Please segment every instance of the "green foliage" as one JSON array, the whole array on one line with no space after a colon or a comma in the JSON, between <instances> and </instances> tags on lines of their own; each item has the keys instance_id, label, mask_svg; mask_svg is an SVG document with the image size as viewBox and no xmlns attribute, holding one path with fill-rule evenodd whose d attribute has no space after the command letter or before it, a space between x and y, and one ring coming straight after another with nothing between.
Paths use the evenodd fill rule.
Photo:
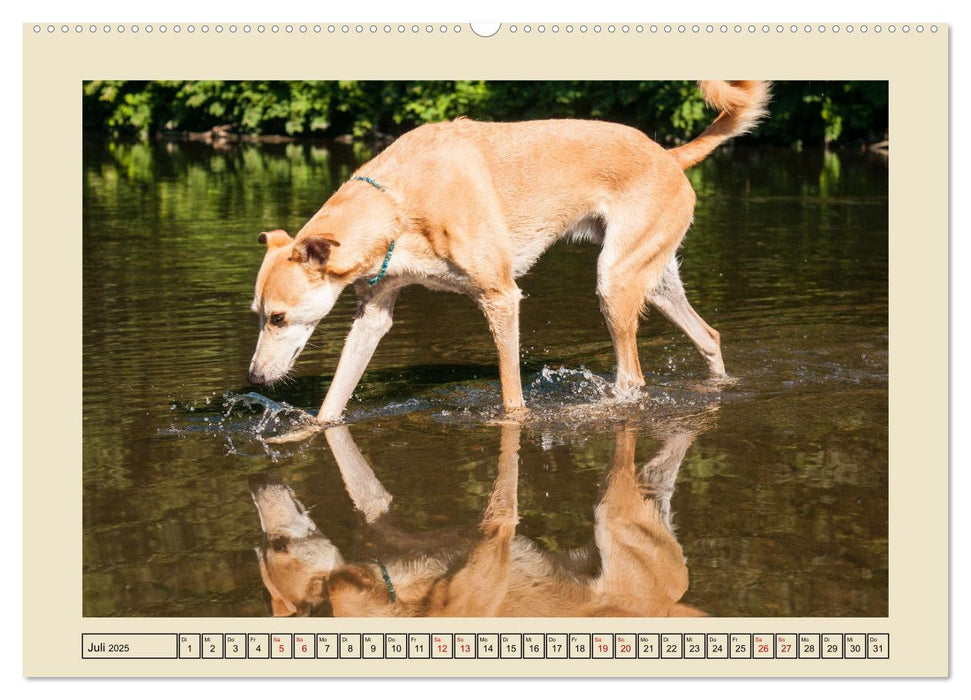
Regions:
<instances>
[{"instance_id":1,"label":"green foliage","mask_svg":"<svg viewBox=\"0 0 971 700\"><path fill-rule=\"evenodd\" d=\"M467 116L474 119L505 121L544 118L582 118L615 121L635 126L662 143L671 145L694 138L716 115L705 106L693 81L153 81L88 81L83 86L84 127L120 136L146 137L162 131L205 131L215 126L232 125L241 133L330 138L345 135L361 138L379 134L396 136L421 124ZM769 118L748 138L765 143L804 146L876 141L885 138L887 127L887 82L854 82L799 81L775 83Z\"/></svg>"},{"instance_id":2,"label":"green foliage","mask_svg":"<svg viewBox=\"0 0 971 700\"><path fill-rule=\"evenodd\" d=\"M863 142L870 143L887 138L888 125L888 84L883 81L808 81L779 83L774 86L769 118L759 127L759 135L770 143L815 146L826 144Z\"/></svg>"}]
</instances>

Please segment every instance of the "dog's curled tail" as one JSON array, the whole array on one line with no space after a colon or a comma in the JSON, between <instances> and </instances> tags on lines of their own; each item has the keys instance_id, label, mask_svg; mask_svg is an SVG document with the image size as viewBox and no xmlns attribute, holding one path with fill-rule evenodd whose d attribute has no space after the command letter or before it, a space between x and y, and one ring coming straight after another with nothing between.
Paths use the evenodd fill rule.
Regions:
<instances>
[{"instance_id":1,"label":"dog's curled tail","mask_svg":"<svg viewBox=\"0 0 971 700\"><path fill-rule=\"evenodd\" d=\"M771 83L767 81L700 81L699 85L705 101L710 106L717 108L722 111L711 125L700 135L688 143L669 150L682 168L687 169L702 161L722 143L727 140L751 130L768 113L766 108L770 98Z\"/></svg>"}]
</instances>

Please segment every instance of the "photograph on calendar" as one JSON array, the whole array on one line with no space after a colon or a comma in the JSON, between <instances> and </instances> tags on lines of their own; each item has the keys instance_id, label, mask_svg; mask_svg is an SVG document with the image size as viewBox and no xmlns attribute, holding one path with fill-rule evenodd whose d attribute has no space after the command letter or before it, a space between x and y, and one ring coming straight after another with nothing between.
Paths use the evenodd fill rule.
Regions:
<instances>
[{"instance_id":1,"label":"photograph on calendar","mask_svg":"<svg viewBox=\"0 0 971 700\"><path fill-rule=\"evenodd\" d=\"M888 615L888 82L882 81L683 80L665 81L87 81L81 84L83 120L83 614L87 617L884 617Z\"/></svg>"}]
</instances>

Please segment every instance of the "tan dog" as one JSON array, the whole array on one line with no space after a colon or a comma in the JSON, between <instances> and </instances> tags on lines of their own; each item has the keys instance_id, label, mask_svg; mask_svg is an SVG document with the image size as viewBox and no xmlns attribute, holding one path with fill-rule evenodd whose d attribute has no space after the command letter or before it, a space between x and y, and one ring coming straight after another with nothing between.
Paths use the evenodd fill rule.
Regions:
<instances>
[{"instance_id":1,"label":"tan dog","mask_svg":"<svg viewBox=\"0 0 971 700\"><path fill-rule=\"evenodd\" d=\"M635 432L618 429L615 452L595 514L594 545L559 556L546 553L530 540L516 534L519 426L505 423L502 427L498 474L477 532L464 537L452 531L409 536L388 522L392 498L377 479L344 426L327 429L326 435L353 503L363 515L377 556L370 561L348 562L318 528L289 487L277 481L258 480L250 488L260 517L264 543L257 550L263 582L270 596L273 615L393 616L402 617L449 616L555 617L622 616L659 617L705 615L700 611L679 602L689 586L684 554L670 527L670 500L679 467L696 434L691 430L678 430L666 436L654 458L639 471L634 464Z\"/></svg>"},{"instance_id":2,"label":"tan dog","mask_svg":"<svg viewBox=\"0 0 971 700\"><path fill-rule=\"evenodd\" d=\"M692 220L696 196L683 170L701 161L725 140L749 130L765 113L770 84L758 81L703 81L700 86L707 102L723 111L697 139L667 151L636 129L606 122L563 120L485 124L464 119L420 127L401 137L337 190L294 239L281 230L259 235L268 248L256 282L253 310L259 314L261 332L248 374L253 384L272 383L286 375L317 324L331 310L343 288L353 285L358 297L358 311L318 418L321 423L339 420L380 339L391 328L394 303L402 287L413 284L470 295L484 311L497 346L504 410L513 414L525 410L519 370L519 289L515 283L555 241L566 237L600 243L597 291L616 351L616 389L621 393L644 385L636 343L640 312L650 304L684 331L703 356L713 377L725 377L719 334L705 323L686 300L674 256Z\"/></svg>"}]
</instances>

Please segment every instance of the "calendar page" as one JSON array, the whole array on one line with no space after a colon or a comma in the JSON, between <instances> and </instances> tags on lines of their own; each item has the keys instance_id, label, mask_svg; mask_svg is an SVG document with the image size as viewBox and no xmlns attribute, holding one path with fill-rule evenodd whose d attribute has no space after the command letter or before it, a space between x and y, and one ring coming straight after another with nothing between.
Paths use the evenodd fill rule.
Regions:
<instances>
[{"instance_id":1,"label":"calendar page","mask_svg":"<svg viewBox=\"0 0 971 700\"><path fill-rule=\"evenodd\" d=\"M948 25L931 23L224 23L24 25L24 674L30 676L943 676L948 672ZM58 397L58 430L50 428L51 398Z\"/></svg>"}]
</instances>

